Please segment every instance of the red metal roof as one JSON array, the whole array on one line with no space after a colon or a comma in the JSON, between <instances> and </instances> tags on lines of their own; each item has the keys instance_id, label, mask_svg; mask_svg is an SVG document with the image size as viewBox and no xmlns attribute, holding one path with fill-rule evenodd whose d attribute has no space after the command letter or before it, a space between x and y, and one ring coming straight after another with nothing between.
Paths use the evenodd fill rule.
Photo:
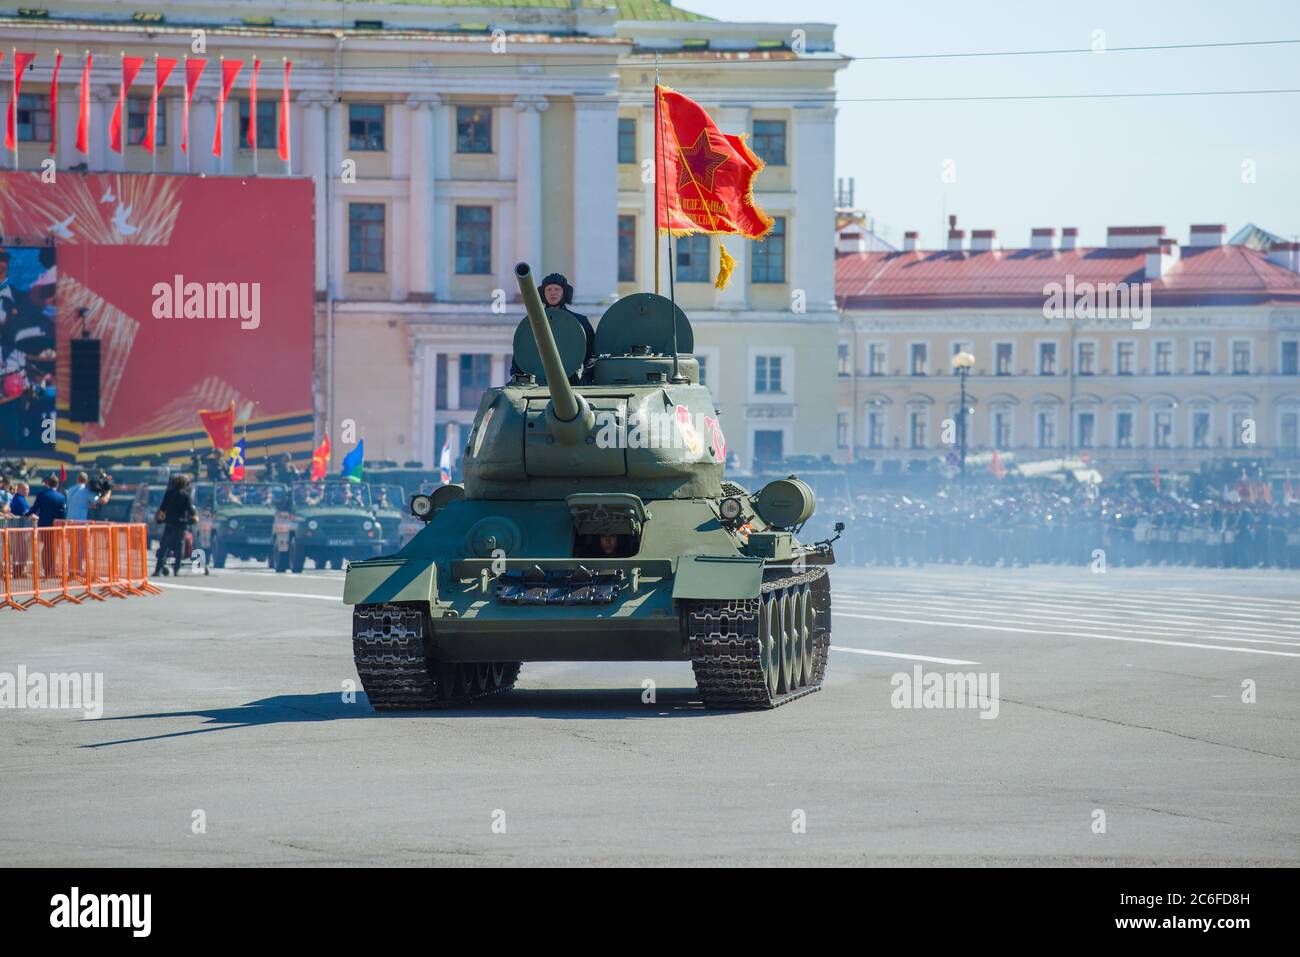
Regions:
<instances>
[{"instance_id":1,"label":"red metal roof","mask_svg":"<svg viewBox=\"0 0 1300 957\"><path fill-rule=\"evenodd\" d=\"M844 309L1035 306L1043 303L1046 283L1065 284L1067 275L1073 274L1075 288L1081 283L1145 282L1146 249L1079 248L1071 250L1018 249L977 252L918 251L853 253L836 258L836 295ZM1242 246L1185 247L1160 280L1151 282L1152 301L1157 305L1202 305L1300 303L1300 275L1269 261L1265 253Z\"/></svg>"}]
</instances>

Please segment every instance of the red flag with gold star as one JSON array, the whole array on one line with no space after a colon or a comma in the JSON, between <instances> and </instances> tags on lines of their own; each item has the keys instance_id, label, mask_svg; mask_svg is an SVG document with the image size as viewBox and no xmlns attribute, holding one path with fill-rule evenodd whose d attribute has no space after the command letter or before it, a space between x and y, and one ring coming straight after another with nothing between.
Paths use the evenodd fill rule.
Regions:
<instances>
[{"instance_id":1,"label":"red flag with gold star","mask_svg":"<svg viewBox=\"0 0 1300 957\"><path fill-rule=\"evenodd\" d=\"M747 146L744 135L730 135L720 132L706 111L691 99L668 88L656 86L656 221L658 229L681 235L697 233L741 236L760 240L772 228L773 220L754 202L753 181L765 164ZM725 288L734 261L722 247L720 268L715 287Z\"/></svg>"}]
</instances>

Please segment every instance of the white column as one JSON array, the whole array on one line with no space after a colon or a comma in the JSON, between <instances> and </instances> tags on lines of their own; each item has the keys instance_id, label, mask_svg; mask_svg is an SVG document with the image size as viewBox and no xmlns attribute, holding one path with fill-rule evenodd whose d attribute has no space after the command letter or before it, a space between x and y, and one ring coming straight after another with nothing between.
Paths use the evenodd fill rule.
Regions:
<instances>
[{"instance_id":1,"label":"white column","mask_svg":"<svg viewBox=\"0 0 1300 957\"><path fill-rule=\"evenodd\" d=\"M524 95L513 101L517 116L516 157L516 222L514 259L531 263L535 271L547 268L540 260L542 252L542 200L541 115L549 106L548 100L544 96Z\"/></svg>"},{"instance_id":2,"label":"white column","mask_svg":"<svg viewBox=\"0 0 1300 957\"><path fill-rule=\"evenodd\" d=\"M103 109L104 124L101 128L104 145L105 169L114 172L121 172L125 170L125 153L128 148L128 103L123 103L121 138L122 152L117 152L111 149L109 128L113 113L117 106L120 88L117 82L108 86ZM93 138L96 134L93 122L89 134Z\"/></svg>"},{"instance_id":3,"label":"white column","mask_svg":"<svg viewBox=\"0 0 1300 957\"><path fill-rule=\"evenodd\" d=\"M414 380L412 393L413 399L411 430L411 442L413 457L423 462L426 468L436 467L438 450L434 447L436 418L437 353L426 340L417 339L413 359Z\"/></svg>"},{"instance_id":4,"label":"white column","mask_svg":"<svg viewBox=\"0 0 1300 957\"><path fill-rule=\"evenodd\" d=\"M617 101L611 97L608 101L577 100L575 106L573 158L574 194L574 276L575 302L593 304L608 301L617 294L617 227L618 193L616 153Z\"/></svg>"},{"instance_id":5,"label":"white column","mask_svg":"<svg viewBox=\"0 0 1300 957\"><path fill-rule=\"evenodd\" d=\"M749 306L749 281L750 277L749 258L751 241L742 237L731 237L721 236L716 238L721 241L736 262L727 287L716 294L716 303L719 309L734 310L746 310ZM719 110L719 127L725 134L749 133L751 110L747 107L727 106ZM717 266L713 264L715 276Z\"/></svg>"},{"instance_id":6,"label":"white column","mask_svg":"<svg viewBox=\"0 0 1300 957\"><path fill-rule=\"evenodd\" d=\"M325 179L327 158L326 151L325 111L331 99L326 93L307 91L297 97L298 112L302 115L303 136L297 152L303 171L314 180L315 187L314 223L315 241L315 287L318 292L327 289L327 274L326 226L327 220Z\"/></svg>"},{"instance_id":7,"label":"white column","mask_svg":"<svg viewBox=\"0 0 1300 957\"><path fill-rule=\"evenodd\" d=\"M505 356L502 354L492 353L490 361L490 386L495 387L502 386L505 382L506 373Z\"/></svg>"},{"instance_id":8,"label":"white column","mask_svg":"<svg viewBox=\"0 0 1300 957\"><path fill-rule=\"evenodd\" d=\"M442 99L432 94L417 94L408 98L406 104L409 115L409 239L408 243L409 271L409 299L432 300L434 291L434 266L437 244L433 226L435 197L434 114Z\"/></svg>"},{"instance_id":9,"label":"white column","mask_svg":"<svg viewBox=\"0 0 1300 957\"><path fill-rule=\"evenodd\" d=\"M347 222L347 202L339 189L331 193L330 209L326 212L331 216L331 267L336 294L348 269ZM328 115L326 140L327 174L333 176L340 175L347 139L346 134L347 112L344 104L340 102L331 102ZM386 234L391 236L391 225L386 222ZM386 256L385 263L387 268L388 261Z\"/></svg>"},{"instance_id":10,"label":"white column","mask_svg":"<svg viewBox=\"0 0 1300 957\"><path fill-rule=\"evenodd\" d=\"M786 251L791 269L787 277L791 287L805 290L808 310L815 311L834 309L835 216L834 205L835 108L821 105L804 107L795 105L793 128L794 190L798 213L787 225Z\"/></svg>"},{"instance_id":11,"label":"white column","mask_svg":"<svg viewBox=\"0 0 1300 957\"><path fill-rule=\"evenodd\" d=\"M666 246L655 228L657 172L653 167L654 155L654 106L647 106L642 111L638 131L638 159L642 163L649 159L652 165L652 176L650 182L643 184L644 212L638 223L637 245L638 251L638 279L642 290L652 292L656 289L654 269L656 243L660 244L660 288L663 293L667 292Z\"/></svg>"},{"instance_id":12,"label":"white column","mask_svg":"<svg viewBox=\"0 0 1300 957\"><path fill-rule=\"evenodd\" d=\"M180 148L181 136L181 125L183 102L183 94L166 98L167 136L167 143L165 147L157 147L159 170L170 169L173 173L182 174L186 171L185 154ZM179 71L183 79L183 68L179 65L173 72L173 76Z\"/></svg>"},{"instance_id":13,"label":"white column","mask_svg":"<svg viewBox=\"0 0 1300 957\"><path fill-rule=\"evenodd\" d=\"M517 282L513 270L516 260L516 201L512 199L503 199L495 207L493 217L493 264L497 287L505 293L508 301L517 289Z\"/></svg>"},{"instance_id":14,"label":"white column","mask_svg":"<svg viewBox=\"0 0 1300 957\"><path fill-rule=\"evenodd\" d=\"M91 92L90 115L88 129L88 141L89 153L86 158L88 170L94 172L108 169L108 156L113 153L108 146L108 126L116 96L109 88L93 86Z\"/></svg>"},{"instance_id":15,"label":"white column","mask_svg":"<svg viewBox=\"0 0 1300 957\"><path fill-rule=\"evenodd\" d=\"M212 154L212 148L215 131L216 105L216 94L205 90L196 90L191 102L189 138L187 145L192 172L212 174L218 171L216 159Z\"/></svg>"},{"instance_id":16,"label":"white column","mask_svg":"<svg viewBox=\"0 0 1300 957\"><path fill-rule=\"evenodd\" d=\"M460 354L448 352L446 356L446 374L447 378L446 391L446 410L451 411L459 410L460 370Z\"/></svg>"}]
</instances>

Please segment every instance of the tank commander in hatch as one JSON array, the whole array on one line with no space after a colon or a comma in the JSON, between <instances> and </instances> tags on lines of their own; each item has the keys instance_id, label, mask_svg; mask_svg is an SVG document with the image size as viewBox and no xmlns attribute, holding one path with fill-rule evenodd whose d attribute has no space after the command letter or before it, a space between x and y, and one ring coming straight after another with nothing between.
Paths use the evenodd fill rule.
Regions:
<instances>
[{"instance_id":1,"label":"tank commander in hatch","mask_svg":"<svg viewBox=\"0 0 1300 957\"><path fill-rule=\"evenodd\" d=\"M543 300L548 307L563 309L576 319L582 327L586 336L586 352L580 372L570 376L570 384L577 385L588 379L591 370L595 363L595 336L594 329L587 316L575 312L570 308L574 292L573 288L563 274L555 272L546 276L539 285L539 291ZM512 377L523 372L512 359L511 372Z\"/></svg>"}]
</instances>

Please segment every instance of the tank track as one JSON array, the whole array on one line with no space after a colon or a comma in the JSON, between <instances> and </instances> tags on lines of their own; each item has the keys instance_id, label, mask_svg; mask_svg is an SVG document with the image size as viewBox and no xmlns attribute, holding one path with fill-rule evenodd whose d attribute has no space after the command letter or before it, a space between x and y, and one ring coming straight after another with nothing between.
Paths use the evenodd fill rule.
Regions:
<instances>
[{"instance_id":1,"label":"tank track","mask_svg":"<svg viewBox=\"0 0 1300 957\"><path fill-rule=\"evenodd\" d=\"M471 663L440 663L430 654L431 620L426 609L417 604L387 603L355 606L353 617L353 654L358 675L372 707L377 711L442 709L459 706L512 688L520 671L520 662L496 662L484 666Z\"/></svg>"},{"instance_id":2,"label":"tank track","mask_svg":"<svg viewBox=\"0 0 1300 957\"><path fill-rule=\"evenodd\" d=\"M759 627L760 599L722 600L694 600L686 602L685 617L692 664L699 692L706 709L772 709L821 690L829 652L831 616L829 580L826 568L818 567L793 576L779 569L769 573L762 585L763 595L809 585L815 613L812 679L809 683L782 693L770 693L760 656Z\"/></svg>"}]
</instances>

